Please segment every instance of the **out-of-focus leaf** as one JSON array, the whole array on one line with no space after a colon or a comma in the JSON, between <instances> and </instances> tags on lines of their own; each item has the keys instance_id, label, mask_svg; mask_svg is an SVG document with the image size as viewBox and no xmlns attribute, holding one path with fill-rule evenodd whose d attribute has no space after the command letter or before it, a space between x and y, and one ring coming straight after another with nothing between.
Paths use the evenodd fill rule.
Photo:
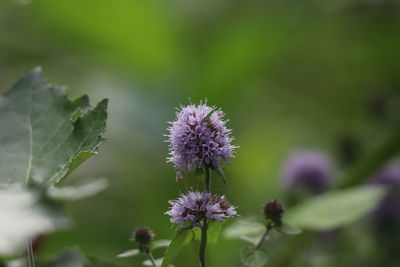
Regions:
<instances>
[{"instance_id":1,"label":"out-of-focus leaf","mask_svg":"<svg viewBox=\"0 0 400 267\"><path fill-rule=\"evenodd\" d=\"M161 267L166 267L170 265L176 257L181 249L190 242L193 238L193 234L191 230L187 229L180 229L175 235L172 240L170 244L166 250L164 254L164 257L162 262Z\"/></svg>"},{"instance_id":2,"label":"out-of-focus leaf","mask_svg":"<svg viewBox=\"0 0 400 267\"><path fill-rule=\"evenodd\" d=\"M93 110L89 105L87 95L72 101L68 100L63 88L54 86L48 83L41 73L40 68L36 68L14 85L10 91L0 97L0 124L2 128L0 132L0 185L5 186L12 184L27 184L31 183L52 185L60 181L84 160L97 153L98 146L104 141L102 136L105 130L107 100L102 100ZM80 116L76 117L77 110Z\"/></svg>"},{"instance_id":3,"label":"out-of-focus leaf","mask_svg":"<svg viewBox=\"0 0 400 267\"><path fill-rule=\"evenodd\" d=\"M86 260L79 250L75 249L70 249L60 255L59 255L50 262L48 266L51 267L85 267L89 265L85 264Z\"/></svg>"},{"instance_id":4,"label":"out-of-focus leaf","mask_svg":"<svg viewBox=\"0 0 400 267\"><path fill-rule=\"evenodd\" d=\"M208 243L215 244L217 243L219 238L222 227L222 223L215 221L209 222L207 234L207 239Z\"/></svg>"},{"instance_id":5,"label":"out-of-focus leaf","mask_svg":"<svg viewBox=\"0 0 400 267\"><path fill-rule=\"evenodd\" d=\"M0 255L10 255L19 252L24 246L28 238L35 237L36 235L54 231L59 227L65 226L65 218L61 217L59 213L55 213L50 209L43 205L38 203L39 196L33 192L14 187L12 187L7 190L0 190Z\"/></svg>"},{"instance_id":6,"label":"out-of-focus leaf","mask_svg":"<svg viewBox=\"0 0 400 267\"><path fill-rule=\"evenodd\" d=\"M168 240L160 239L161 240L157 240L152 243L151 248L152 250L164 247L168 247L170 245L171 241L172 240ZM132 257L138 255L140 252L140 250L138 249L133 249L124 252L116 256L119 258L121 258ZM163 259L158 259L161 260Z\"/></svg>"},{"instance_id":7,"label":"out-of-focus leaf","mask_svg":"<svg viewBox=\"0 0 400 267\"><path fill-rule=\"evenodd\" d=\"M100 179L92 180L84 183L75 185L67 186L53 186L48 188L47 191L48 196L54 199L61 200L72 200L72 201L81 199L95 195L100 192L106 189L108 185L108 179L102 178Z\"/></svg>"},{"instance_id":8,"label":"out-of-focus leaf","mask_svg":"<svg viewBox=\"0 0 400 267\"><path fill-rule=\"evenodd\" d=\"M151 248L154 249L165 247L168 247L170 245L171 241L172 240L168 240L160 239L161 240L156 240L152 243Z\"/></svg>"},{"instance_id":9,"label":"out-of-focus leaf","mask_svg":"<svg viewBox=\"0 0 400 267\"><path fill-rule=\"evenodd\" d=\"M276 228L277 231L288 235L296 235L301 233L303 231L300 228L286 223L283 223L280 227Z\"/></svg>"},{"instance_id":10,"label":"out-of-focus leaf","mask_svg":"<svg viewBox=\"0 0 400 267\"><path fill-rule=\"evenodd\" d=\"M140 252L140 250L138 249L131 249L133 250L129 250L122 253L116 256L119 258L121 258L132 257L138 255Z\"/></svg>"},{"instance_id":11,"label":"out-of-focus leaf","mask_svg":"<svg viewBox=\"0 0 400 267\"><path fill-rule=\"evenodd\" d=\"M213 221L209 223L207 233L207 243L214 244L216 244L218 241L219 237L222 227L222 223L215 221ZM201 240L201 229L198 227L197 227L193 229L195 237L195 240Z\"/></svg>"},{"instance_id":12,"label":"out-of-focus leaf","mask_svg":"<svg viewBox=\"0 0 400 267\"><path fill-rule=\"evenodd\" d=\"M268 260L268 256L266 252L262 250L255 250L253 246L246 246L241 249L241 259L244 266L249 267L261 267L265 265Z\"/></svg>"},{"instance_id":13,"label":"out-of-focus leaf","mask_svg":"<svg viewBox=\"0 0 400 267\"><path fill-rule=\"evenodd\" d=\"M145 266L153 266L153 265L149 259L146 260L141 263ZM160 266L162 264L163 258L159 258L154 260L157 266ZM174 265L170 264L169 263L168 267L174 267Z\"/></svg>"},{"instance_id":14,"label":"out-of-focus leaf","mask_svg":"<svg viewBox=\"0 0 400 267\"><path fill-rule=\"evenodd\" d=\"M264 224L255 221L255 220L247 218L243 218L245 219L240 219L235 222L227 227L223 233L226 238L231 239L240 239L250 243L254 245L258 242L265 231L266 227Z\"/></svg>"},{"instance_id":15,"label":"out-of-focus leaf","mask_svg":"<svg viewBox=\"0 0 400 267\"><path fill-rule=\"evenodd\" d=\"M51 267L115 267L115 265L101 262L95 259L89 258L82 254L80 250L78 249L72 248L74 249L69 249L61 254L57 256L49 262L50 263L40 265L40 266Z\"/></svg>"},{"instance_id":16,"label":"out-of-focus leaf","mask_svg":"<svg viewBox=\"0 0 400 267\"><path fill-rule=\"evenodd\" d=\"M298 206L288 210L285 220L290 223L306 229L319 230L325 230L345 225L353 222L361 218L371 211L382 198L385 194L385 188L368 186L364 186L345 190L329 192L306 201Z\"/></svg>"}]
</instances>

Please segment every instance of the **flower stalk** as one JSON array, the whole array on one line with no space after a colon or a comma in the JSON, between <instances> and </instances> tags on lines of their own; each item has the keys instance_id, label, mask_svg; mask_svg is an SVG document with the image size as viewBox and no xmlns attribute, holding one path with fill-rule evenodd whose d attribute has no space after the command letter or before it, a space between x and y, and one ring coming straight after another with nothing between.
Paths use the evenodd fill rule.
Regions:
<instances>
[{"instance_id":1,"label":"flower stalk","mask_svg":"<svg viewBox=\"0 0 400 267\"><path fill-rule=\"evenodd\" d=\"M273 225L270 221L267 225L266 230L260 240L255 247L255 251L256 250L260 249L265 240L268 235L270 231L273 227Z\"/></svg>"},{"instance_id":2,"label":"flower stalk","mask_svg":"<svg viewBox=\"0 0 400 267\"><path fill-rule=\"evenodd\" d=\"M202 267L207 267L206 254L207 237L208 225L208 221L206 217L205 219L204 217L203 222L201 229L201 240L199 253L200 265Z\"/></svg>"},{"instance_id":3,"label":"flower stalk","mask_svg":"<svg viewBox=\"0 0 400 267\"><path fill-rule=\"evenodd\" d=\"M200 263L201 267L205 267L207 266L206 255L207 235L208 227L208 222L207 218L204 218L203 221L201 229L201 241L200 245L199 254ZM210 192L211 176L211 172L209 167L205 167L205 188L206 192Z\"/></svg>"},{"instance_id":4,"label":"flower stalk","mask_svg":"<svg viewBox=\"0 0 400 267\"><path fill-rule=\"evenodd\" d=\"M151 263L153 267L158 267L158 265L157 265L153 256L150 250L146 253L146 254Z\"/></svg>"}]
</instances>

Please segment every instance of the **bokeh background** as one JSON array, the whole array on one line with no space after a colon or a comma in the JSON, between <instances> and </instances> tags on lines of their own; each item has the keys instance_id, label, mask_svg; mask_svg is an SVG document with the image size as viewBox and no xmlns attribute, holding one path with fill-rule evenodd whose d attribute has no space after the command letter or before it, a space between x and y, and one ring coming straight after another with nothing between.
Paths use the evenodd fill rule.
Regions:
<instances>
[{"instance_id":1,"label":"bokeh background","mask_svg":"<svg viewBox=\"0 0 400 267\"><path fill-rule=\"evenodd\" d=\"M213 186L216 192L227 195L242 216L260 216L262 203L273 198L288 199L279 181L283 162L293 149L304 148L324 151L332 157L338 169L338 177L353 166L343 163L343 142L356 143L355 154L360 158L376 147L393 129L400 110L395 104L400 86L400 3L395 0L342 0L328 1L306 0L301 1L217 0L114 0L0 0L0 89L5 92L19 77L39 64L51 82L68 86L68 93L73 98L85 93L89 95L93 105L103 98L110 98L107 141L100 149L99 154L82 165L73 173L73 178L106 177L111 185L107 190L92 198L69 203L64 206L74 222L74 228L48 236L40 253L46 257L71 246L79 246L85 253L121 266L140 266L141 258L116 259L117 254L135 246L128 240L134 227L146 225L154 229L158 238L170 238L173 234L166 211L169 199L176 198L180 192L199 184L194 174L176 183L174 167L166 161L168 150L165 140L167 122L174 119L175 106L205 100L225 110L238 146L237 155L225 169L229 184L225 185L218 179L214 179ZM300 252L288 255L286 260L275 266L397 266L385 254L385 242L375 243L375 229L364 220L347 227L339 237L306 243ZM242 242L222 239L218 245L210 245L208 253L211 266L240 266L239 252ZM184 248L177 259L176 266L197 266L197 243ZM400 252L399 239L389 245ZM290 237L282 241L291 244Z\"/></svg>"}]
</instances>

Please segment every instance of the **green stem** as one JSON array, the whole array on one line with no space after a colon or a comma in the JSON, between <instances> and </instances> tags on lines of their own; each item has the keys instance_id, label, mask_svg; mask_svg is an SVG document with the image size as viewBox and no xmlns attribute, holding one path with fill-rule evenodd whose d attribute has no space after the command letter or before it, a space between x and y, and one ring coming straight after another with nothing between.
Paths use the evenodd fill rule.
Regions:
<instances>
[{"instance_id":1,"label":"green stem","mask_svg":"<svg viewBox=\"0 0 400 267\"><path fill-rule=\"evenodd\" d=\"M211 187L210 189L211 175L211 171L209 167L205 167L205 190L208 192L210 192Z\"/></svg>"},{"instance_id":2,"label":"green stem","mask_svg":"<svg viewBox=\"0 0 400 267\"><path fill-rule=\"evenodd\" d=\"M148 257L153 266L154 267L158 267L152 254L150 250L147 254L146 252L146 254Z\"/></svg>"},{"instance_id":3,"label":"green stem","mask_svg":"<svg viewBox=\"0 0 400 267\"><path fill-rule=\"evenodd\" d=\"M207 218L204 218L202 223L201 232L201 241L200 245L199 254L200 263L201 267L207 267L206 256L207 235L208 227L208 222ZM209 167L205 167L205 188L206 192L210 192L211 172L210 168Z\"/></svg>"},{"instance_id":4,"label":"green stem","mask_svg":"<svg viewBox=\"0 0 400 267\"><path fill-rule=\"evenodd\" d=\"M207 267L206 256L206 252L207 238L208 222L206 217L205 219L204 217L203 222L201 229L201 241L199 253L200 265L202 267Z\"/></svg>"},{"instance_id":5,"label":"green stem","mask_svg":"<svg viewBox=\"0 0 400 267\"><path fill-rule=\"evenodd\" d=\"M255 250L259 249L262 245L269 233L269 232L273 227L272 223L268 223L268 226L267 224L266 230L258 243L255 247Z\"/></svg>"}]
</instances>

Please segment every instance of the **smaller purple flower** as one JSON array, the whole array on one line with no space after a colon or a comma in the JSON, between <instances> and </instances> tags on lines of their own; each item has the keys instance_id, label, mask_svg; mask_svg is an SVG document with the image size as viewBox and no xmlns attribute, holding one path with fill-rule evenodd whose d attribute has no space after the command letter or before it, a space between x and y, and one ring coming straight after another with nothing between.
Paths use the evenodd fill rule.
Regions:
<instances>
[{"instance_id":1,"label":"smaller purple flower","mask_svg":"<svg viewBox=\"0 0 400 267\"><path fill-rule=\"evenodd\" d=\"M181 228L186 223L190 223L191 226L201 226L201 219L207 218L211 220L222 221L226 219L237 215L235 208L226 200L224 196L217 196L207 192L189 192L185 195L181 195L181 197L176 200L169 201L169 204L173 207L164 214L171 216L170 221L175 224L179 224Z\"/></svg>"},{"instance_id":2,"label":"smaller purple flower","mask_svg":"<svg viewBox=\"0 0 400 267\"><path fill-rule=\"evenodd\" d=\"M395 222L393 223L400 222L400 170L400 160L393 160L384 166L381 171L376 174L372 179L371 183L374 184L387 186L389 190L387 195L381 202L373 213L373 218L378 222L388 222L386 223Z\"/></svg>"},{"instance_id":3,"label":"smaller purple flower","mask_svg":"<svg viewBox=\"0 0 400 267\"><path fill-rule=\"evenodd\" d=\"M223 119L224 113L220 110L201 103L197 105L192 104L187 106L181 106L176 114L177 120L170 122L171 126L168 129L169 132L168 137L170 157L169 156L168 161L173 163L178 170L177 178L182 177L182 171L196 169L200 169L205 167L218 168L222 161L226 162L234 156L233 152L236 147L231 144L233 138L230 136L231 130L226 127L226 120Z\"/></svg>"},{"instance_id":4,"label":"smaller purple flower","mask_svg":"<svg viewBox=\"0 0 400 267\"><path fill-rule=\"evenodd\" d=\"M320 193L328 188L333 178L334 167L329 157L324 153L313 151L297 151L290 155L284 164L282 172L282 183L285 188L292 191L293 190L302 189L314 194Z\"/></svg>"}]
</instances>

